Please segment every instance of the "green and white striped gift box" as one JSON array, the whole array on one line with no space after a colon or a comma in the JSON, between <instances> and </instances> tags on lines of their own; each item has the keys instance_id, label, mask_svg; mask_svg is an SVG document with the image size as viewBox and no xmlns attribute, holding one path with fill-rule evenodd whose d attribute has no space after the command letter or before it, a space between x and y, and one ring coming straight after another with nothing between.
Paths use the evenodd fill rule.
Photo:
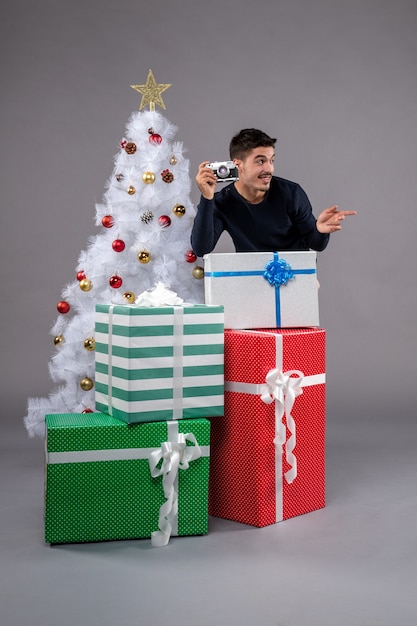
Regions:
<instances>
[{"instance_id":1,"label":"green and white striped gift box","mask_svg":"<svg viewBox=\"0 0 417 626\"><path fill-rule=\"evenodd\" d=\"M131 305L119 305L97 304L96 309L96 321L95 332L96 348L95 397L97 410L110 415L127 423L147 422L222 416L224 412L224 311L223 306L194 305L150 307Z\"/></svg>"}]
</instances>

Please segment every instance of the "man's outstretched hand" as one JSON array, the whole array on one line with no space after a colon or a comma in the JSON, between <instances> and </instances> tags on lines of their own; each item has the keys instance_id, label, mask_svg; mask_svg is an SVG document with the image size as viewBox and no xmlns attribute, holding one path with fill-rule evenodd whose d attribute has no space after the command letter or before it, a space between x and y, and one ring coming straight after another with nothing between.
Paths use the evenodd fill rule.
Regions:
<instances>
[{"instance_id":1,"label":"man's outstretched hand","mask_svg":"<svg viewBox=\"0 0 417 626\"><path fill-rule=\"evenodd\" d=\"M339 211L337 205L328 208L321 212L317 219L316 224L317 229L320 233L327 234L339 231L342 228L341 223L346 217L351 215L355 215L358 213L355 211Z\"/></svg>"}]
</instances>

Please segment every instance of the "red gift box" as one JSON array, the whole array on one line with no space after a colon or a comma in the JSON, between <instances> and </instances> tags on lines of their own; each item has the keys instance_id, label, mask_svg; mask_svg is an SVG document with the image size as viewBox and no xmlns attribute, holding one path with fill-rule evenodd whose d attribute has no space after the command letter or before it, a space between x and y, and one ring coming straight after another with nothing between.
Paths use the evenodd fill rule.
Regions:
<instances>
[{"instance_id":1,"label":"red gift box","mask_svg":"<svg viewBox=\"0 0 417 626\"><path fill-rule=\"evenodd\" d=\"M265 526L322 508L325 504L325 331L320 328L291 328L293 329L225 330L225 419L211 420L211 455L209 497L209 514L259 527Z\"/></svg>"}]
</instances>

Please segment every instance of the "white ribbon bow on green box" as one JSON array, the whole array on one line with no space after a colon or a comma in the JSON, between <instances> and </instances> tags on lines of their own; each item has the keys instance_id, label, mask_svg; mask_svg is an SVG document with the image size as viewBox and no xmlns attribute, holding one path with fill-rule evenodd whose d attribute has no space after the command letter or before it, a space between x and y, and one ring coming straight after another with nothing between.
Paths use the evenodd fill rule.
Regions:
<instances>
[{"instance_id":1,"label":"white ribbon bow on green box","mask_svg":"<svg viewBox=\"0 0 417 626\"><path fill-rule=\"evenodd\" d=\"M152 452L149 457L150 472L153 478L161 476L166 501L160 508L158 524L159 530L152 533L151 542L154 547L166 546L172 533L176 534L176 529L178 521L178 469L185 470L189 468L189 463L202 456L202 452L193 433L178 433L178 422L167 422L169 441L161 443L161 448ZM188 447L187 442L193 444Z\"/></svg>"}]
</instances>

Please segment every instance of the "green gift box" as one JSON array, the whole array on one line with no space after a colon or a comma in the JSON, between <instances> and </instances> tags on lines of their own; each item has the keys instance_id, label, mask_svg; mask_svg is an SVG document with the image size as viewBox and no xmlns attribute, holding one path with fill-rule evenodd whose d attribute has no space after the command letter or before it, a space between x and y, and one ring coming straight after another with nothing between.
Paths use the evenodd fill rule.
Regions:
<instances>
[{"instance_id":1,"label":"green gift box","mask_svg":"<svg viewBox=\"0 0 417 626\"><path fill-rule=\"evenodd\" d=\"M208 494L210 421L203 419L144 423L128 425L108 415L97 413L81 414L51 414L46 416L45 519L45 541L50 544L129 539L152 537L152 545L167 545L170 535L200 535L208 532Z\"/></svg>"},{"instance_id":2,"label":"green gift box","mask_svg":"<svg viewBox=\"0 0 417 626\"><path fill-rule=\"evenodd\" d=\"M224 412L224 306L191 305L150 307L151 306L97 304L96 308L95 341L95 391L96 409L127 423L147 422L222 416Z\"/></svg>"}]
</instances>

